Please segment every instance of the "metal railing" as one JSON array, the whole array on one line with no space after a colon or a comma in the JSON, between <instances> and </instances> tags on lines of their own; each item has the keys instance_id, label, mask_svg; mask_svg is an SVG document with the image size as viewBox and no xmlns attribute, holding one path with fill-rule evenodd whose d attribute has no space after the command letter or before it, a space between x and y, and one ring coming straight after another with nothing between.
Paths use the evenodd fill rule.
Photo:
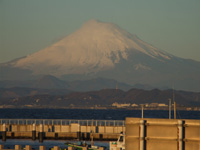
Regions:
<instances>
[{"instance_id":1,"label":"metal railing","mask_svg":"<svg viewBox=\"0 0 200 150\"><path fill-rule=\"evenodd\" d=\"M70 125L72 123L76 123L82 126L114 126L125 126L125 121L121 120L83 120L65 119L33 119L0 119L0 124L6 124L13 125L11 124L24 125L30 125L34 124L39 125L37 124L50 125Z\"/></svg>"}]
</instances>

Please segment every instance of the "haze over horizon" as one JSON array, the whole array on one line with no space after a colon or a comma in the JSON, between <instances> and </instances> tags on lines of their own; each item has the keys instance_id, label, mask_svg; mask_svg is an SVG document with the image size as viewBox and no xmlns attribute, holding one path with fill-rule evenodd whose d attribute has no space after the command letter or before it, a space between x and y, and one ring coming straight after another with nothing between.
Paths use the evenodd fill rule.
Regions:
<instances>
[{"instance_id":1,"label":"haze over horizon","mask_svg":"<svg viewBox=\"0 0 200 150\"><path fill-rule=\"evenodd\" d=\"M0 3L0 16L1 20L0 33L1 31L0 40L0 48L1 52L0 59L0 63L2 63L24 56L34 53L54 43L60 39L72 33L80 27L85 22L92 19L96 19L105 22L111 22L118 25L127 31L135 35L158 48L170 53L176 56L200 61L200 53L199 49L200 45L199 38L200 40L200 1L193 0L191 1L184 0L166 1L155 0L149 1L129 1L125 2L120 0L110 1L90 1L92 0L76 1L72 0L66 1L39 1L37 0L33 1L17 0L19 1L2 0Z\"/></svg>"}]
</instances>

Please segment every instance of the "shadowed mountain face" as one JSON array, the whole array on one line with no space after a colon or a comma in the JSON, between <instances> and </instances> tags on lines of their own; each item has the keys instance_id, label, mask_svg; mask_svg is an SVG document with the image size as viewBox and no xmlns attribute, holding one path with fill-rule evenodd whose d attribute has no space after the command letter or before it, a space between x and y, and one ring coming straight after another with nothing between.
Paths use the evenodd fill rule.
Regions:
<instances>
[{"instance_id":1,"label":"shadowed mountain face","mask_svg":"<svg viewBox=\"0 0 200 150\"><path fill-rule=\"evenodd\" d=\"M47 75L36 80L20 81L0 81L0 88L11 89L16 89L18 88L22 90L26 91L26 87L28 89L38 89L42 90L42 89L47 91L50 90L59 90L64 91L62 90L71 91L91 91L105 89L119 89L127 91L128 90L134 87L136 88L147 89L152 89L154 88L146 85L140 85L130 86L130 85L118 82L115 80L109 79L99 78L88 80L81 80L67 81L61 80L53 76ZM9 94L8 92L8 96L9 98Z\"/></svg>"},{"instance_id":2,"label":"shadowed mountain face","mask_svg":"<svg viewBox=\"0 0 200 150\"><path fill-rule=\"evenodd\" d=\"M200 91L200 62L180 58L167 53L154 47L138 38L138 37L127 32L116 25L111 23L106 23L94 20L90 20L83 25L80 29L52 45L33 54L11 62L0 65L1 76L1 80L10 79L32 79L44 75L53 75L67 80L90 79L100 77L112 79L131 85L139 83L142 84L147 84L158 87L163 86L171 87L173 83L177 89Z\"/></svg>"}]
</instances>

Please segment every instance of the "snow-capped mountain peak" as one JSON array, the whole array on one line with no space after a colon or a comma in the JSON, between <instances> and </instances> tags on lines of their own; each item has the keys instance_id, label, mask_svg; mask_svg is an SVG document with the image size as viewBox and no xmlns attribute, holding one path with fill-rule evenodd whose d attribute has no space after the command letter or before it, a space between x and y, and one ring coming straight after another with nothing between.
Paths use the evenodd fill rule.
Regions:
<instances>
[{"instance_id":1,"label":"snow-capped mountain peak","mask_svg":"<svg viewBox=\"0 0 200 150\"><path fill-rule=\"evenodd\" d=\"M147 84L155 86L159 85L171 87L172 80L179 84L179 89L199 90L200 80L200 62L180 58L167 53L143 41L136 36L124 30L115 24L111 23L107 23L95 20L91 20L80 26L82 27L70 35L65 37L52 45L35 53L22 58L17 59L7 63L0 65L0 79L12 80L17 79L23 80L24 79L36 78L43 75L51 75L63 78L64 79L71 80L90 79L98 77L113 79L129 84Z\"/></svg>"},{"instance_id":2,"label":"snow-capped mountain peak","mask_svg":"<svg viewBox=\"0 0 200 150\"><path fill-rule=\"evenodd\" d=\"M136 36L129 33L122 29L118 26L112 23L107 23L95 20L91 20L83 24L81 28L75 32L52 45L46 48L24 58L17 61L14 66L26 69L32 70L36 74L50 74L58 76L64 74L80 74L85 73L96 72L109 69L114 68L116 64L123 60L132 59L128 56L133 52L136 52L145 54L149 56L160 60L165 59L169 59L172 57L170 55L157 49L141 40Z\"/></svg>"}]
</instances>

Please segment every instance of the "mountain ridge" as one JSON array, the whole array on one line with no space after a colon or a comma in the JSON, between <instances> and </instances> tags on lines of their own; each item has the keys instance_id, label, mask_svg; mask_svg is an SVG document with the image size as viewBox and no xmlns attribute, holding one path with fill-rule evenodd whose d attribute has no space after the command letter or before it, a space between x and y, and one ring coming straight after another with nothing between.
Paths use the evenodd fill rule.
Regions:
<instances>
[{"instance_id":1,"label":"mountain ridge","mask_svg":"<svg viewBox=\"0 0 200 150\"><path fill-rule=\"evenodd\" d=\"M75 107L93 107L97 106L104 107L110 107L114 103L124 104L125 103L134 104L157 103L168 104L170 98L172 99L174 93L177 105L191 107L191 106L200 107L200 92L195 92L179 91L170 89L166 90L161 90L157 89L149 90L137 89L133 88L126 92L122 90L118 89L105 89L97 91L81 92L72 92L64 90L49 90L49 95L47 90L27 89L26 92L22 92L23 89L18 89L14 92L15 89L4 89L0 88L1 97L0 102L1 106L24 107L28 106L34 108L42 107L45 108L53 107L59 108L68 107L66 108ZM12 93L14 97L6 97L4 93Z\"/></svg>"},{"instance_id":2,"label":"mountain ridge","mask_svg":"<svg viewBox=\"0 0 200 150\"><path fill-rule=\"evenodd\" d=\"M133 86L123 83L117 81L112 79L98 78L96 78L88 80L82 80L66 81L55 77L50 75L46 75L44 76L39 78L35 80L19 81L0 81L0 88L17 88L15 87L22 88L30 88L43 89L48 90L46 89L53 90L58 89L62 90L67 89L65 90L76 91L86 91L97 90L113 88L118 88L126 91L134 87L138 87L146 89L148 89L153 88L147 85L139 85Z\"/></svg>"}]
</instances>

